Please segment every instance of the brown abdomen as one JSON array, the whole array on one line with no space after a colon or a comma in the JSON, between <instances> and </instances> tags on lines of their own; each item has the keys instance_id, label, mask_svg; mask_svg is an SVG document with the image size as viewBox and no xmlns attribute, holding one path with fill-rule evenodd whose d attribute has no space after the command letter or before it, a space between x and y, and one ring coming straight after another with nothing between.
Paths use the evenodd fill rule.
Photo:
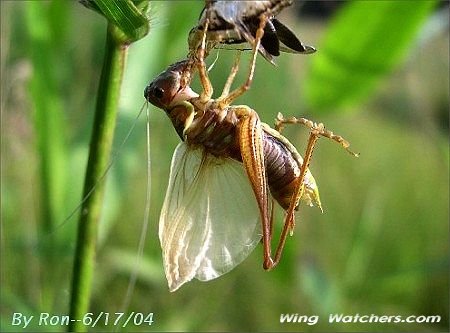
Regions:
<instances>
[{"instance_id":1,"label":"brown abdomen","mask_svg":"<svg viewBox=\"0 0 450 333\"><path fill-rule=\"evenodd\" d=\"M296 161L285 145L276 138L268 133L264 133L264 154L265 164L269 188L272 195L277 202L286 210L289 206L293 192L297 184L300 171L300 169Z\"/></svg>"}]
</instances>

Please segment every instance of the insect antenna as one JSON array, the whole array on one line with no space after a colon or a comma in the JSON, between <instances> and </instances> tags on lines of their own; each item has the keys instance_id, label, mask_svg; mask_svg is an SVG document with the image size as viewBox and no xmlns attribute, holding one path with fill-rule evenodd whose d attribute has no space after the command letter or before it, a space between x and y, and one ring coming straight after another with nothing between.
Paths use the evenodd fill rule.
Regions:
<instances>
[{"instance_id":1,"label":"insect antenna","mask_svg":"<svg viewBox=\"0 0 450 333\"><path fill-rule=\"evenodd\" d=\"M103 182L107 175L109 171L119 156L122 150L135 128L138 120L146 106L148 107L148 102L145 102L142 106L139 112L135 118L130 128L122 141L117 149L112 155L108 164L104 171L91 188L78 204L61 223L58 224L53 230L49 232L49 236L53 234L71 220L76 213L80 210L82 206L89 198L98 186Z\"/></svg>"},{"instance_id":2,"label":"insect antenna","mask_svg":"<svg viewBox=\"0 0 450 333\"><path fill-rule=\"evenodd\" d=\"M125 297L122 304L120 308L120 312L127 312L135 287L144 251L145 243L149 222L150 217L151 199L151 160L150 119L150 115L148 105L146 102L147 107L146 110L146 118L147 122L146 127L147 163L147 175L146 194L145 207L141 232L138 245L138 249L137 254L135 260L135 264L130 276ZM120 326L116 326L115 332L117 332Z\"/></svg>"}]
</instances>

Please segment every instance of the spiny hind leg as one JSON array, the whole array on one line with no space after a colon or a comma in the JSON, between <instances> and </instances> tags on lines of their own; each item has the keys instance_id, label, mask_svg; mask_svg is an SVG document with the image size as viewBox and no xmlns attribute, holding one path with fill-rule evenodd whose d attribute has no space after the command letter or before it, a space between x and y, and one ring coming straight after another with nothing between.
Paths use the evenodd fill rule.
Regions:
<instances>
[{"instance_id":1,"label":"spiny hind leg","mask_svg":"<svg viewBox=\"0 0 450 333\"><path fill-rule=\"evenodd\" d=\"M292 234L295 227L295 210L299 203L300 198L303 196L305 190L305 186L304 182L312 156L315 145L319 137L315 132L311 131L308 142L302 165L301 165L299 178L296 187L292 196L290 204L286 212L283 229L280 238L275 254L274 259L274 266L280 261L282 253L288 233Z\"/></svg>"},{"instance_id":2,"label":"spiny hind leg","mask_svg":"<svg viewBox=\"0 0 450 333\"><path fill-rule=\"evenodd\" d=\"M349 149L350 144L342 136L336 135L331 131L326 130L322 123L316 123L304 118L300 118L290 117L285 119L281 113L278 113L275 123L275 128L280 134L286 124L300 124L310 128L310 133L308 143L304 156L303 162L301 165L299 180L291 200L291 203L287 211L285 223L286 233L288 229L292 232L295 226L294 211L297 206L300 199L302 197L305 190L305 186L304 182L309 165L311 161L315 145L320 136L326 137L338 143L354 156L359 156ZM277 258L278 250L277 251L275 258Z\"/></svg>"},{"instance_id":3,"label":"spiny hind leg","mask_svg":"<svg viewBox=\"0 0 450 333\"><path fill-rule=\"evenodd\" d=\"M253 190L260 212L262 227L262 232L263 252L264 256L263 267L266 270L271 269L274 265L271 252L272 226L272 216L270 211L268 186L264 158L264 131L257 113L253 110L246 106L231 106L229 112L234 112L238 119L237 130L237 136L243 165Z\"/></svg>"},{"instance_id":4,"label":"spiny hind leg","mask_svg":"<svg viewBox=\"0 0 450 333\"><path fill-rule=\"evenodd\" d=\"M279 112L275 121L275 129L281 133L283 129L285 124L300 124L305 126L309 128L311 132L318 136L322 136L330 139L338 143L352 155L358 157L360 153L355 153L349 149L350 143L341 136L339 135L335 135L332 131L326 130L322 123L316 123L312 121L305 118L300 118L292 117L284 118L282 114Z\"/></svg>"}]
</instances>

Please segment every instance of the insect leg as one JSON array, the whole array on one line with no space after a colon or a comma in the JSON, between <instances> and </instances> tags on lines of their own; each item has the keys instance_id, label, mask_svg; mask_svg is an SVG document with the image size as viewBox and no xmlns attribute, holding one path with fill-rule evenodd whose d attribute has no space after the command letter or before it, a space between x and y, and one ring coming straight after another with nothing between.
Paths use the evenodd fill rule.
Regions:
<instances>
[{"instance_id":1,"label":"insect leg","mask_svg":"<svg viewBox=\"0 0 450 333\"><path fill-rule=\"evenodd\" d=\"M295 226L295 218L294 211L298 204L300 199L303 195L305 188L304 184L305 176L307 172L311 160L314 147L320 135L321 130L323 130L323 125L318 123L317 127L313 127L311 131L303 162L301 166L299 180L298 178L298 183L293 193L289 207L287 211L283 228L278 244L273 262L273 266L277 265L281 258L288 232L292 233Z\"/></svg>"},{"instance_id":2,"label":"insect leg","mask_svg":"<svg viewBox=\"0 0 450 333\"><path fill-rule=\"evenodd\" d=\"M281 132L285 124L301 124L307 126L311 130L303 162L301 166L299 180L292 196L291 202L287 211L284 225L276 251L273 263L275 265L279 262L284 246L288 232L292 232L295 226L294 211L297 206L300 199L303 195L305 188L304 184L305 176L312 158L313 150L317 141L321 135L337 142L345 148L348 152L354 156L360 156L347 148L351 145L341 136L335 135L334 133L325 129L322 123L317 124L307 119L291 117L285 120L280 112L275 123L275 129L280 132Z\"/></svg>"},{"instance_id":3,"label":"insect leg","mask_svg":"<svg viewBox=\"0 0 450 333\"><path fill-rule=\"evenodd\" d=\"M360 153L355 153L349 149L350 143L341 136L340 135L336 135L331 131L325 129L322 123L317 124L312 121L305 118L298 118L294 117L284 118L282 114L279 112L275 121L275 129L281 133L285 123L286 124L300 124L305 126L312 130L319 130L318 135L325 137L337 142L353 156L358 157Z\"/></svg>"},{"instance_id":4,"label":"insect leg","mask_svg":"<svg viewBox=\"0 0 450 333\"><path fill-rule=\"evenodd\" d=\"M206 41L207 31L209 23L209 19L206 19L201 45L199 49L198 48L198 52L197 59L198 57L197 66L201 83L203 90L200 95L200 100L203 104L207 102L212 98L213 92L213 88L208 76L206 68L206 65L204 61L206 46Z\"/></svg>"},{"instance_id":5,"label":"insect leg","mask_svg":"<svg viewBox=\"0 0 450 333\"><path fill-rule=\"evenodd\" d=\"M255 68L258 51L260 46L261 40L264 34L264 28L268 19L267 15L262 14L260 17L260 23L256 33L254 44L252 50L252 58L248 76L246 82L240 87L231 92L228 96L222 99L219 103L219 107L223 109L224 108L229 105L237 98L247 91L250 87L252 82Z\"/></svg>"},{"instance_id":6,"label":"insect leg","mask_svg":"<svg viewBox=\"0 0 450 333\"><path fill-rule=\"evenodd\" d=\"M238 127L238 136L242 160L256 198L260 212L262 225L262 236L264 256L263 268L267 270L275 266L271 257L271 223L269 213L268 186L266 177L264 161L263 136L263 131L260 120L256 112L245 106L239 106L232 109L239 118Z\"/></svg>"},{"instance_id":7,"label":"insect leg","mask_svg":"<svg viewBox=\"0 0 450 333\"><path fill-rule=\"evenodd\" d=\"M230 89L236 75L239 69L240 57L240 51L238 51L236 55L234 63L229 75L225 84L221 95L218 99L219 101L222 99L226 98L229 94Z\"/></svg>"},{"instance_id":8,"label":"insect leg","mask_svg":"<svg viewBox=\"0 0 450 333\"><path fill-rule=\"evenodd\" d=\"M272 241L273 231L274 212L275 210L275 199L272 198L271 201L271 209L270 226L270 242Z\"/></svg>"}]
</instances>

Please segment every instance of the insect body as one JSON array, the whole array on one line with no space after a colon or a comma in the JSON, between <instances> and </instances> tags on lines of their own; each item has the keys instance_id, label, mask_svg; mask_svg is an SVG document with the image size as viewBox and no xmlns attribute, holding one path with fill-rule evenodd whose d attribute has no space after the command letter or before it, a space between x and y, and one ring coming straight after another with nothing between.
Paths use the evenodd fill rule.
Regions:
<instances>
[{"instance_id":1,"label":"insect body","mask_svg":"<svg viewBox=\"0 0 450 333\"><path fill-rule=\"evenodd\" d=\"M294 210L298 208L300 199L311 205L321 207L317 185L308 167L315 141L320 135L329 137L347 147L348 143L340 137L324 130L322 126L294 118L284 119L279 117L277 125L279 129L286 123L305 123L313 129L304 162L290 142L276 130L261 122L256 112L247 106L223 104L232 93L228 94L234 72L233 70L220 98L213 100L209 94L196 94L189 86L192 73L197 65L194 60L190 59L173 64L146 87L144 95L147 100L167 113L177 133L183 141L176 149L172 161L169 184L161 214L159 235L163 251L164 267L170 290L174 291L195 277L200 280L211 280L229 271L247 257L262 237L264 256L263 269L271 269L279 262L287 234L294 226ZM286 212L284 227L274 257L271 250L272 222L269 190L272 196ZM209 91L207 76L201 80L207 83L206 90ZM204 70L199 76L206 75Z\"/></svg>"},{"instance_id":2,"label":"insect body","mask_svg":"<svg viewBox=\"0 0 450 333\"><path fill-rule=\"evenodd\" d=\"M190 68L193 63L189 60L184 60L171 66L157 77L146 89L145 96L151 103L165 110L172 122L174 127L181 139L189 145L203 147L206 153L219 157L231 158L239 162L243 161L240 141L244 139L244 133L239 133L240 122L250 117L256 128L261 127L261 140L265 164L264 168L267 173L268 184L274 197L283 208L287 209L292 191L286 190L294 186L300 171L302 159L292 144L278 132L266 124L260 122L257 113L246 105L230 106L222 109L218 101L210 100L206 103L202 102L199 97L187 84L190 80ZM304 199L310 204L315 203L320 207L319 195L313 176L308 172L306 181L307 189ZM251 141L248 146L252 146Z\"/></svg>"},{"instance_id":3,"label":"insect body","mask_svg":"<svg viewBox=\"0 0 450 333\"><path fill-rule=\"evenodd\" d=\"M317 185L308 168L316 141L321 135L335 140L348 150L349 143L342 138L324 129L323 125L301 118L283 118L279 113L274 129L259 120L257 112L245 105L232 105L233 101L250 88L257 56L268 21L270 27L277 27L277 22L272 17L285 6L290 4L292 0L271 0L267 1L208 1L204 22L195 37L187 59L171 65L146 87L144 97L151 103L165 111L182 141L175 150L172 160L169 183L161 213L159 227L159 236L163 252L164 268L170 291L174 291L194 278L204 281L213 279L228 272L245 259L261 240L263 247L263 268L268 270L276 266L280 260L288 232L292 234L295 224L295 213L301 200L307 204L321 206ZM238 55L221 94L217 99L212 99L213 88L209 80L204 59L210 49L209 41L220 42L223 34L214 35L209 28L210 20L212 26L224 27L225 31L235 31L250 42L253 52L249 74L244 84L230 92L231 87L239 66ZM284 124L303 124L311 129L304 160L293 146L280 132ZM272 255L273 217L274 200L285 210L284 225L274 255ZM192 76L197 69L203 90L198 95L190 87ZM255 19L252 27L248 18Z\"/></svg>"}]
</instances>

